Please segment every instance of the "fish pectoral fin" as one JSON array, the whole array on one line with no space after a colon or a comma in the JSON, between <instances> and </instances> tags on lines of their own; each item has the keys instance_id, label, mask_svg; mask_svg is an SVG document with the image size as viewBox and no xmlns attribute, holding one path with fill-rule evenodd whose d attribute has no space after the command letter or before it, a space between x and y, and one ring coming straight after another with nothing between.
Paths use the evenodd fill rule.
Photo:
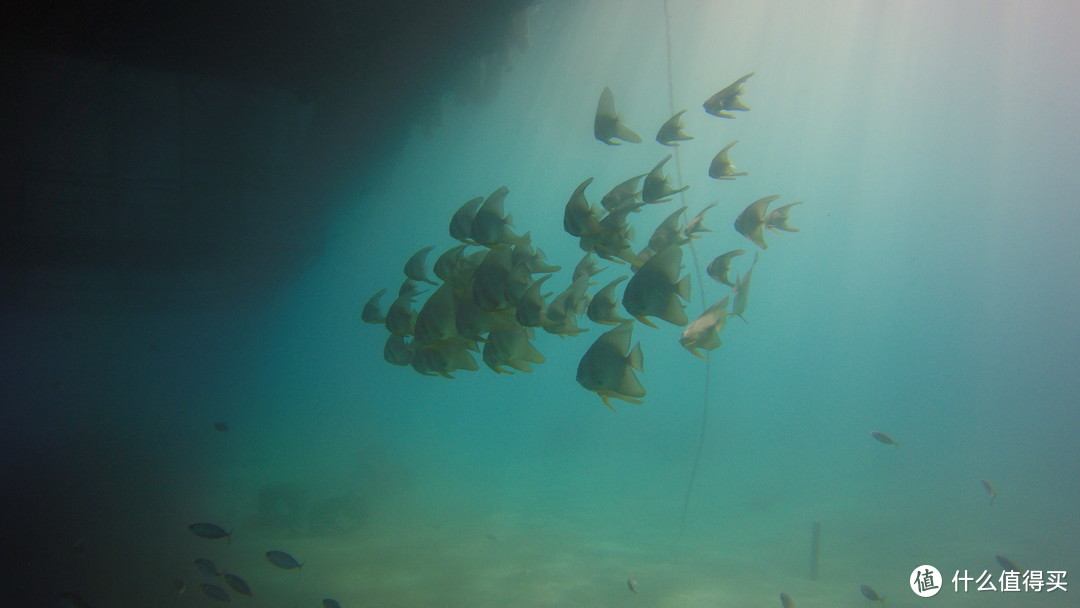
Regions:
<instances>
[{"instance_id":1,"label":"fish pectoral fin","mask_svg":"<svg viewBox=\"0 0 1080 608\"><path fill-rule=\"evenodd\" d=\"M697 347L691 346L685 346L686 349L693 355L703 360L707 360L707 356L698 351Z\"/></svg>"},{"instance_id":2,"label":"fish pectoral fin","mask_svg":"<svg viewBox=\"0 0 1080 608\"><path fill-rule=\"evenodd\" d=\"M604 404L606 406L614 412L618 413L617 411L611 403L609 397L606 395L598 393Z\"/></svg>"},{"instance_id":3,"label":"fish pectoral fin","mask_svg":"<svg viewBox=\"0 0 1080 608\"><path fill-rule=\"evenodd\" d=\"M730 110L747 111L751 109L751 108L743 103L736 95L725 105L729 106L726 108Z\"/></svg>"}]
</instances>

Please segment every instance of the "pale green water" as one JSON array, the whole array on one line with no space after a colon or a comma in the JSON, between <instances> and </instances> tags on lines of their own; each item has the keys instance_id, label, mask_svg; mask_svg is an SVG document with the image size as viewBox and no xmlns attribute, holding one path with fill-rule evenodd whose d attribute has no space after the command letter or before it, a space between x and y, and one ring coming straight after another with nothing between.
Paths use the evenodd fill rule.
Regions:
<instances>
[{"instance_id":1,"label":"pale green water","mask_svg":"<svg viewBox=\"0 0 1080 608\"><path fill-rule=\"evenodd\" d=\"M382 362L383 329L358 323L359 306L378 288L397 289L404 260L421 246L451 247L445 225L460 203L506 184L517 231L530 231L551 262L571 269L582 254L560 225L563 206L576 185L591 175L590 202L627 177L648 171L668 151L651 138L670 113L663 7L659 2L541 3L530 11L532 47L514 57L497 99L482 109L444 104L443 124L427 139L415 131L393 169L338 220L319 263L264 308L219 316L74 320L93 351L61 353L66 364L99 382L96 414L63 422L97 456L64 465L93 471L73 494L88 497L87 521L58 524L58 539L87 537L87 554L60 568L94 605L210 606L194 586L173 597L171 579L198 581L190 562L204 556L246 578L256 593L244 606L315 606L327 596L347 607L776 606L783 590L800 606L867 606L858 585L871 584L895 606L1076 606L1075 591L1047 593L942 592L936 600L919 600L907 587L907 576L919 564L998 574L997 553L1031 569L1075 571L1080 560L1077 516L1080 262L1078 189L1080 64L1071 25L1080 14L1066 3L670 2L674 102L694 138L679 149L690 214L718 199L705 224L715 230L694 244L703 264L727 249L754 247L730 228L737 213L761 195L807 201L791 214L799 233L771 236L755 273L747 324L733 318L712 356L708 427L685 525L681 515L702 421L705 365L679 347L677 327L634 328L645 354L646 405L619 404L616 416L573 380L577 361L602 328L565 340L541 332L535 343L548 359L531 374L460 373L455 381L426 377ZM592 113L602 87L611 86L620 113L646 142L609 148L591 138ZM703 114L701 101L750 70L744 101L753 108L728 121ZM721 183L704 174L714 153L737 138L731 157L749 176ZM236 531L231 544L194 538L184 528L193 521L213 521ZM262 556L269 549L287 550L305 564L302 573L275 571ZM824 527L819 581L808 579L811 523ZM676 202L635 216L639 246ZM314 505L343 495L360 501L328 518L313 513ZM167 357L147 361L128 347L147 340L166 345ZM897 449L870 439L870 430L885 430L903 444ZM992 479L1000 495L992 508L979 480ZM709 303L727 293L711 282L705 292ZM690 317L701 311L696 275ZM228 434L211 431L218 419L230 423ZM561 291L568 274L550 281Z\"/></svg>"}]
</instances>

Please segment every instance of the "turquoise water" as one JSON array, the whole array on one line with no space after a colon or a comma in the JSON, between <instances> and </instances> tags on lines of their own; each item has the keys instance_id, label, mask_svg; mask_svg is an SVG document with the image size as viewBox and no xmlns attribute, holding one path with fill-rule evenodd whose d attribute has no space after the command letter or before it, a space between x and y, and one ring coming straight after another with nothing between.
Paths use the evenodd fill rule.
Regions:
<instances>
[{"instance_id":1,"label":"turquoise water","mask_svg":"<svg viewBox=\"0 0 1080 608\"><path fill-rule=\"evenodd\" d=\"M441 123L428 138L415 128L385 174L357 186L353 202L331 226L321 259L262 306L240 311L76 316L78 344L32 357L66 368L81 384L57 388L94 403L49 423L92 455L44 458L67 476L85 517L58 522L48 547L85 540L84 553L56 560L52 573L94 605L209 606L191 562L202 556L246 578L256 596L232 601L263 606L313 606L331 596L347 607L776 606L783 591L800 606L867 606L858 585L871 584L896 607L920 604L906 583L916 565L999 574L995 555L1006 555L1026 569L1076 571L1080 561L1078 405L1080 266L1078 55L1072 27L1080 12L1061 3L912 2L746 3L670 1L670 76L663 4L608 1L541 3L530 9L531 47L514 55L495 100L480 108L444 102ZM666 169L675 182L681 172L691 213L716 200L694 249L701 265L730 248L754 249L730 224L747 203L770 194L806 202L791 213L798 233L766 236L745 320L731 319L707 366L678 345L679 328L634 326L645 356L645 404L616 403L617 415L574 381L577 361L604 328L582 319L589 332L566 339L540 332L534 342L548 360L530 373L459 372L452 381L383 362L384 329L359 322L359 308L375 290L399 286L405 259L422 246L451 247L446 223L461 203L506 185L515 226L564 269L550 286L561 291L582 253L560 224L566 199L582 179L596 177L586 194L592 203L625 178L646 172L669 151L651 138L672 110L669 92L692 137ZM939 606L1075 606L1074 591L1046 593L953 592L947 580ZM646 141L609 148L592 138L592 115L602 87L611 86L620 115ZM700 110L707 97L752 70L743 99L753 109L724 121ZM714 153L737 138L731 158L748 176L721 183L705 175ZM683 260L695 283L689 317L728 292L711 281L702 286L690 250ZM678 201L636 213L637 248ZM194 538L187 524L212 521L234 532L230 543ZM305 564L301 573L276 570L262 556L270 549L286 550ZM811 525L822 525L819 577L809 578ZM705 407L707 412L699 465L687 500ZM888 432L901 447L874 442L873 430ZM627 271L607 263L600 285ZM998 494L993 506L979 480L992 480ZM43 319L43 343L60 332ZM189 584L185 594L173 594L174 578Z\"/></svg>"}]
</instances>

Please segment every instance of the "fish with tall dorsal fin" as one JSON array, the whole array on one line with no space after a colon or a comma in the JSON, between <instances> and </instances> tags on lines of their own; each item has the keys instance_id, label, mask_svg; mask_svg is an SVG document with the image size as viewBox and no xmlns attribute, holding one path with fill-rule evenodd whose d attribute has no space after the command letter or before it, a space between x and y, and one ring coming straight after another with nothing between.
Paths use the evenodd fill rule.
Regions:
<instances>
[{"instance_id":1,"label":"fish with tall dorsal fin","mask_svg":"<svg viewBox=\"0 0 1080 608\"><path fill-rule=\"evenodd\" d=\"M508 366L518 371L531 372L532 368L530 364L542 364L545 360L544 356L531 344L530 330L518 325L513 325L505 329L491 331L484 346L482 357L485 363L496 373L512 374L503 367Z\"/></svg>"},{"instance_id":2,"label":"fish with tall dorsal fin","mask_svg":"<svg viewBox=\"0 0 1080 608\"><path fill-rule=\"evenodd\" d=\"M643 323L651 327L657 327L645 317L653 316L678 326L686 325L688 321L681 299L689 302L690 294L690 282L689 275L679 278L682 262L682 251L679 245L672 244L657 253L641 266L627 284L623 296L623 306L627 312Z\"/></svg>"},{"instance_id":3,"label":"fish with tall dorsal fin","mask_svg":"<svg viewBox=\"0 0 1080 608\"><path fill-rule=\"evenodd\" d=\"M865 584L860 586L860 591L865 598L871 601L880 602L884 607L886 604L886 598L880 595L870 586Z\"/></svg>"},{"instance_id":4,"label":"fish with tall dorsal fin","mask_svg":"<svg viewBox=\"0 0 1080 608\"><path fill-rule=\"evenodd\" d=\"M792 207L803 203L803 201L798 201L775 208L766 215L764 222L764 226L778 235L780 230L790 232L799 232L798 228L791 227L787 222Z\"/></svg>"},{"instance_id":5,"label":"fish with tall dorsal fin","mask_svg":"<svg viewBox=\"0 0 1080 608\"><path fill-rule=\"evenodd\" d=\"M554 275L548 274L532 282L523 294L516 307L515 318L520 325L526 327L541 327L550 323L546 315L545 306L543 300L551 293L545 294L541 293L541 289L544 283Z\"/></svg>"},{"instance_id":6,"label":"fish with tall dorsal fin","mask_svg":"<svg viewBox=\"0 0 1080 608\"><path fill-rule=\"evenodd\" d=\"M749 172L736 172L734 164L730 161L728 153L733 146L740 142L736 140L726 146L713 158L708 171L708 175L714 179L727 180L733 180L738 176L747 176Z\"/></svg>"},{"instance_id":7,"label":"fish with tall dorsal fin","mask_svg":"<svg viewBox=\"0 0 1080 608\"><path fill-rule=\"evenodd\" d=\"M734 227L738 232L753 242L762 249L767 249L768 246L763 237L762 230L765 221L766 213L769 204L779 198L779 195L772 195L757 200L746 207L735 220Z\"/></svg>"},{"instance_id":8,"label":"fish with tall dorsal fin","mask_svg":"<svg viewBox=\"0 0 1080 608\"><path fill-rule=\"evenodd\" d=\"M593 177L589 177L576 187L564 209L563 225L566 232L572 236L579 237L594 234L600 231L599 220L595 211L585 198L584 190L593 181Z\"/></svg>"},{"instance_id":9,"label":"fish with tall dorsal fin","mask_svg":"<svg viewBox=\"0 0 1080 608\"><path fill-rule=\"evenodd\" d=\"M509 314L509 310L485 311L474 300L472 290L464 289L455 294L455 326L458 335L468 340L482 342L485 335L494 329L500 329L515 323L514 318Z\"/></svg>"},{"instance_id":10,"label":"fish with tall dorsal fin","mask_svg":"<svg viewBox=\"0 0 1080 608\"><path fill-rule=\"evenodd\" d=\"M679 141L693 140L693 137L688 135L682 130L684 126L680 118L687 110L681 110L669 118L660 128L656 136L657 142L667 146L678 146Z\"/></svg>"},{"instance_id":11,"label":"fish with tall dorsal fin","mask_svg":"<svg viewBox=\"0 0 1080 608\"><path fill-rule=\"evenodd\" d=\"M415 349L412 365L415 370L423 375L440 375L449 379L455 379L450 373L458 370L477 371L479 367L468 351L470 345L459 342L449 342L444 344L425 346L420 346Z\"/></svg>"},{"instance_id":12,"label":"fish with tall dorsal fin","mask_svg":"<svg viewBox=\"0 0 1080 608\"><path fill-rule=\"evenodd\" d=\"M412 308L413 298L421 292L412 280L406 279L399 289L398 296L387 310L384 325L391 334L402 336L412 336L416 319L416 312Z\"/></svg>"},{"instance_id":13,"label":"fish with tall dorsal fin","mask_svg":"<svg viewBox=\"0 0 1080 608\"><path fill-rule=\"evenodd\" d=\"M689 324L683 332L679 340L680 344L692 354L703 359L708 358L696 349L703 349L709 351L714 350L722 345L719 336L725 325L728 314L726 310L729 298L726 296L711 306L696 319Z\"/></svg>"},{"instance_id":14,"label":"fish with tall dorsal fin","mask_svg":"<svg viewBox=\"0 0 1080 608\"><path fill-rule=\"evenodd\" d=\"M577 276L568 288L556 296L547 308L546 313L549 323L543 326L544 330L550 333L562 336L573 336L588 330L577 325L577 319L586 312L589 302L587 291L589 283L589 275L583 274Z\"/></svg>"},{"instance_id":15,"label":"fish with tall dorsal fin","mask_svg":"<svg viewBox=\"0 0 1080 608\"><path fill-rule=\"evenodd\" d=\"M485 199L484 197L476 197L467 201L452 215L449 227L450 236L455 239L467 244L475 244L472 234L472 225L479 207L482 205Z\"/></svg>"},{"instance_id":16,"label":"fish with tall dorsal fin","mask_svg":"<svg viewBox=\"0 0 1080 608\"><path fill-rule=\"evenodd\" d=\"M746 253L746 251L740 249L727 252L716 257L707 267L706 271L709 276L715 280L733 288L736 284L731 282L728 276L730 269L730 265L732 258Z\"/></svg>"},{"instance_id":17,"label":"fish with tall dorsal fin","mask_svg":"<svg viewBox=\"0 0 1080 608\"><path fill-rule=\"evenodd\" d=\"M361 312L361 318L363 322L373 324L381 324L385 322L385 316L382 312L379 305L379 299L388 289L382 288L373 295L369 299L365 304Z\"/></svg>"},{"instance_id":18,"label":"fish with tall dorsal fin","mask_svg":"<svg viewBox=\"0 0 1080 608\"><path fill-rule=\"evenodd\" d=\"M658 252L671 244L675 244L682 245L690 240L684 236L684 231L679 225L683 214L688 207L684 205L670 214L659 224L650 237L647 247L653 253Z\"/></svg>"},{"instance_id":19,"label":"fish with tall dorsal fin","mask_svg":"<svg viewBox=\"0 0 1080 608\"><path fill-rule=\"evenodd\" d=\"M669 201L671 196L689 189L689 184L675 190L671 187L663 170L665 164L672 158L672 154L668 154L645 176L641 194L643 202L648 203L660 203Z\"/></svg>"},{"instance_id":20,"label":"fish with tall dorsal fin","mask_svg":"<svg viewBox=\"0 0 1080 608\"><path fill-rule=\"evenodd\" d=\"M533 281L532 276L527 263L521 261L512 264L512 268L507 278L505 292L508 302L508 307L511 308L516 305Z\"/></svg>"},{"instance_id":21,"label":"fish with tall dorsal fin","mask_svg":"<svg viewBox=\"0 0 1080 608\"><path fill-rule=\"evenodd\" d=\"M624 275L610 282L593 296L585 312L589 319L597 323L608 325L615 325L632 321L632 319L617 316L617 300L615 296L615 289L617 285L628 278Z\"/></svg>"},{"instance_id":22,"label":"fish with tall dorsal fin","mask_svg":"<svg viewBox=\"0 0 1080 608\"><path fill-rule=\"evenodd\" d=\"M980 482L984 489L990 497L990 506L994 506L993 505L996 499L996 490L993 484L989 480L985 479L981 479Z\"/></svg>"},{"instance_id":23,"label":"fish with tall dorsal fin","mask_svg":"<svg viewBox=\"0 0 1080 608\"><path fill-rule=\"evenodd\" d=\"M384 360L393 365L402 366L407 366L411 364L413 356L412 346L411 342L406 342L404 337L399 335L390 334L385 342L383 352Z\"/></svg>"},{"instance_id":24,"label":"fish with tall dorsal fin","mask_svg":"<svg viewBox=\"0 0 1080 608\"><path fill-rule=\"evenodd\" d=\"M452 286L448 283L444 283L429 296L418 312L414 326L414 337L416 345L427 345L439 343L458 338L455 322L455 298Z\"/></svg>"},{"instance_id":25,"label":"fish with tall dorsal fin","mask_svg":"<svg viewBox=\"0 0 1080 608\"><path fill-rule=\"evenodd\" d=\"M727 111L746 111L751 109L738 98L744 93L743 84L756 73L750 72L716 93L703 103L705 111L714 116L726 118L736 118Z\"/></svg>"},{"instance_id":26,"label":"fish with tall dorsal fin","mask_svg":"<svg viewBox=\"0 0 1080 608\"><path fill-rule=\"evenodd\" d=\"M600 336L589 348L580 360L577 370L576 379L581 386L598 394L605 405L613 411L616 411L609 400L613 398L640 405L645 394L645 390L638 380L633 370L643 371L643 356L639 343L630 348L633 323L624 323Z\"/></svg>"},{"instance_id":27,"label":"fish with tall dorsal fin","mask_svg":"<svg viewBox=\"0 0 1080 608\"><path fill-rule=\"evenodd\" d=\"M718 205L718 202L713 202L706 206L692 218L688 221L686 226L683 231L685 236L691 238L698 238L694 233L703 232L711 232L711 230L703 225L704 218L707 211L717 205Z\"/></svg>"},{"instance_id":28,"label":"fish with tall dorsal fin","mask_svg":"<svg viewBox=\"0 0 1080 608\"><path fill-rule=\"evenodd\" d=\"M490 248L483 260L473 272L472 281L472 288L473 300L484 311L494 311L504 309L515 303L509 296L507 287L512 269L512 248L503 245Z\"/></svg>"},{"instance_id":29,"label":"fish with tall dorsal fin","mask_svg":"<svg viewBox=\"0 0 1080 608\"><path fill-rule=\"evenodd\" d=\"M620 183L610 190L601 200L601 204L606 211L615 211L625 206L635 203L640 192L638 185L641 180L647 174L642 174L630 178Z\"/></svg>"},{"instance_id":30,"label":"fish with tall dorsal fin","mask_svg":"<svg viewBox=\"0 0 1080 608\"><path fill-rule=\"evenodd\" d=\"M606 214L600 222L600 230L596 234L583 236L579 240L579 245L582 250L594 253L606 260L618 262L626 262L636 266L640 265L637 255L633 252L630 239L633 239L633 230L627 220L627 216L645 204L633 203Z\"/></svg>"},{"instance_id":31,"label":"fish with tall dorsal fin","mask_svg":"<svg viewBox=\"0 0 1080 608\"><path fill-rule=\"evenodd\" d=\"M586 253L580 262L575 267L572 277L572 281L577 280L580 276L585 275L590 278L606 269L597 267L596 261L592 257L590 253Z\"/></svg>"},{"instance_id":32,"label":"fish with tall dorsal fin","mask_svg":"<svg viewBox=\"0 0 1080 608\"><path fill-rule=\"evenodd\" d=\"M746 274L737 280L733 290L734 298L731 316L736 316L746 322L744 315L747 308L751 282L753 271L758 261L758 255L756 252L754 260Z\"/></svg>"},{"instance_id":33,"label":"fish with tall dorsal fin","mask_svg":"<svg viewBox=\"0 0 1080 608\"><path fill-rule=\"evenodd\" d=\"M883 432L877 431L872 431L871 434L872 438L884 444L888 445L892 445L896 447L900 447L900 443L898 442L888 434Z\"/></svg>"},{"instance_id":34,"label":"fish with tall dorsal fin","mask_svg":"<svg viewBox=\"0 0 1080 608\"><path fill-rule=\"evenodd\" d=\"M465 251L470 245L466 244L461 244L448 249L439 256L432 267L433 274L444 282L460 285L467 281L467 279L471 272L466 272Z\"/></svg>"},{"instance_id":35,"label":"fish with tall dorsal fin","mask_svg":"<svg viewBox=\"0 0 1080 608\"><path fill-rule=\"evenodd\" d=\"M609 87L605 87L600 97L594 121L594 135L597 140L609 145L620 145L615 139L619 139L631 143L641 143L641 138L623 123L615 110L614 97Z\"/></svg>"},{"instance_id":36,"label":"fish with tall dorsal fin","mask_svg":"<svg viewBox=\"0 0 1080 608\"><path fill-rule=\"evenodd\" d=\"M519 236L510 229L512 222L511 215L504 215L504 202L509 191L506 186L501 186L490 194L476 212L471 225L472 238L476 243L489 247L501 244L514 245L531 242L531 238L528 233Z\"/></svg>"},{"instance_id":37,"label":"fish with tall dorsal fin","mask_svg":"<svg viewBox=\"0 0 1080 608\"><path fill-rule=\"evenodd\" d=\"M428 246L419 250L408 259L404 267L404 273L409 279L434 285L439 284L428 277L425 261L428 254L435 246Z\"/></svg>"},{"instance_id":38,"label":"fish with tall dorsal fin","mask_svg":"<svg viewBox=\"0 0 1080 608\"><path fill-rule=\"evenodd\" d=\"M567 289L558 295L548 308L548 313L552 320L557 321L564 315L570 315L576 317L582 316L586 311L589 301L587 290L589 283L589 276L577 276Z\"/></svg>"},{"instance_id":39,"label":"fish with tall dorsal fin","mask_svg":"<svg viewBox=\"0 0 1080 608\"><path fill-rule=\"evenodd\" d=\"M512 260L514 265L525 264L529 273L553 273L560 270L561 266L555 266L548 264L544 261L546 256L542 250L533 248L529 242L513 246L512 255Z\"/></svg>"}]
</instances>

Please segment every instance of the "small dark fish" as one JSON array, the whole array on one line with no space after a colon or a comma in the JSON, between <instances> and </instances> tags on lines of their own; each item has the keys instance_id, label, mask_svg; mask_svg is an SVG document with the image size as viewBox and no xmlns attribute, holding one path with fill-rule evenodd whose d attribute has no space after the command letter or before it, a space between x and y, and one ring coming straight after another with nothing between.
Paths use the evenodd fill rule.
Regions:
<instances>
[{"instance_id":1,"label":"small dark fish","mask_svg":"<svg viewBox=\"0 0 1080 608\"><path fill-rule=\"evenodd\" d=\"M222 422L215 422L214 425L214 429L219 432L228 432L229 428L227 424Z\"/></svg>"},{"instance_id":2,"label":"small dark fish","mask_svg":"<svg viewBox=\"0 0 1080 608\"><path fill-rule=\"evenodd\" d=\"M174 590L178 596L183 594L187 588L187 584L184 580L180 579L174 579L173 582Z\"/></svg>"},{"instance_id":3,"label":"small dark fish","mask_svg":"<svg viewBox=\"0 0 1080 608\"><path fill-rule=\"evenodd\" d=\"M194 564L196 569L201 575L212 578L220 576L215 564L211 560L199 558L195 560Z\"/></svg>"},{"instance_id":4,"label":"small dark fish","mask_svg":"<svg viewBox=\"0 0 1080 608\"><path fill-rule=\"evenodd\" d=\"M996 498L996 491L992 483L985 479L980 480L982 485L990 497L990 504L992 507Z\"/></svg>"},{"instance_id":5,"label":"small dark fish","mask_svg":"<svg viewBox=\"0 0 1080 608\"><path fill-rule=\"evenodd\" d=\"M628 587L630 591L634 593L638 593L636 575L633 574L628 577L627 582Z\"/></svg>"},{"instance_id":6,"label":"small dark fish","mask_svg":"<svg viewBox=\"0 0 1080 608\"><path fill-rule=\"evenodd\" d=\"M339 602L335 600L330 598L322 599L322 604L323 608L341 608Z\"/></svg>"},{"instance_id":7,"label":"small dark fish","mask_svg":"<svg viewBox=\"0 0 1080 608\"><path fill-rule=\"evenodd\" d=\"M860 590L863 596L868 600L881 602L884 607L885 604L885 597L878 594L873 588L868 585L861 585Z\"/></svg>"},{"instance_id":8,"label":"small dark fish","mask_svg":"<svg viewBox=\"0 0 1080 608\"><path fill-rule=\"evenodd\" d=\"M237 593L248 596L252 596L252 592L248 584L241 578L231 573L225 572L223 576L227 585Z\"/></svg>"},{"instance_id":9,"label":"small dark fish","mask_svg":"<svg viewBox=\"0 0 1080 608\"><path fill-rule=\"evenodd\" d=\"M221 527L211 523L203 522L198 523L194 523L188 526L189 530L198 537L209 539L227 538L231 545L231 536L232 532L227 532Z\"/></svg>"},{"instance_id":10,"label":"small dark fish","mask_svg":"<svg viewBox=\"0 0 1080 608\"><path fill-rule=\"evenodd\" d=\"M218 601L229 602L232 600L226 590L216 585L204 583L201 587L202 592L209 597Z\"/></svg>"},{"instance_id":11,"label":"small dark fish","mask_svg":"<svg viewBox=\"0 0 1080 608\"><path fill-rule=\"evenodd\" d=\"M288 570L291 569L301 569L302 565L297 560L287 553L280 551L274 550L266 552L266 558L271 564L277 567Z\"/></svg>"},{"instance_id":12,"label":"small dark fish","mask_svg":"<svg viewBox=\"0 0 1080 608\"><path fill-rule=\"evenodd\" d=\"M1023 573L1025 571L1013 561L1010 559L1002 555L996 555L995 558L996 560L1003 569L1008 570L1014 571L1019 573Z\"/></svg>"},{"instance_id":13,"label":"small dark fish","mask_svg":"<svg viewBox=\"0 0 1080 608\"><path fill-rule=\"evenodd\" d=\"M884 444L898 447L901 445L896 441L889 435L883 432L877 431L872 431L871 436L876 440Z\"/></svg>"},{"instance_id":14,"label":"small dark fish","mask_svg":"<svg viewBox=\"0 0 1080 608\"><path fill-rule=\"evenodd\" d=\"M795 608L795 604L791 598L788 594L782 592L779 596L781 602L782 608Z\"/></svg>"}]
</instances>

